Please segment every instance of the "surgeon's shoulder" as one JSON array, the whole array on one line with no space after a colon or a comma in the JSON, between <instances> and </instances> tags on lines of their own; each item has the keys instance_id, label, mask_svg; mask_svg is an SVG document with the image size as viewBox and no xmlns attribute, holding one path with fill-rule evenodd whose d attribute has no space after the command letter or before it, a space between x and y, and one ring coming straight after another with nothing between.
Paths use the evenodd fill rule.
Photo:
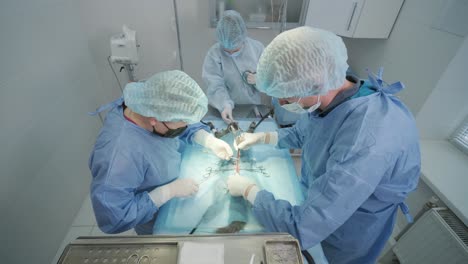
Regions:
<instances>
[{"instance_id":1,"label":"surgeon's shoulder","mask_svg":"<svg viewBox=\"0 0 468 264\"><path fill-rule=\"evenodd\" d=\"M377 92L374 96L369 96L368 108L367 111L374 113L374 115L370 115L383 120L387 119L392 120L403 120L414 121L414 118L411 112L408 108L397 96L381 92Z\"/></svg>"},{"instance_id":2,"label":"surgeon's shoulder","mask_svg":"<svg viewBox=\"0 0 468 264\"><path fill-rule=\"evenodd\" d=\"M204 67L208 66L209 65L214 62L219 63L221 59L221 55L219 43L215 43L214 45L210 47L205 57L204 62Z\"/></svg>"},{"instance_id":3,"label":"surgeon's shoulder","mask_svg":"<svg viewBox=\"0 0 468 264\"><path fill-rule=\"evenodd\" d=\"M103 126L100 131L96 140L95 148L109 147L109 145L113 143L117 138L123 129L123 118L124 117L120 118L118 109L114 107L114 109L107 113Z\"/></svg>"},{"instance_id":4,"label":"surgeon's shoulder","mask_svg":"<svg viewBox=\"0 0 468 264\"><path fill-rule=\"evenodd\" d=\"M263 42L262 44L260 41L253 39L249 37L247 37L247 40L250 44L255 46L256 47L260 47L264 48Z\"/></svg>"},{"instance_id":5,"label":"surgeon's shoulder","mask_svg":"<svg viewBox=\"0 0 468 264\"><path fill-rule=\"evenodd\" d=\"M249 44L250 45L257 51L261 53L262 51L263 53L264 48L265 48L263 44L262 42L261 44L261 42L251 38L247 37L247 41Z\"/></svg>"},{"instance_id":6,"label":"surgeon's shoulder","mask_svg":"<svg viewBox=\"0 0 468 264\"><path fill-rule=\"evenodd\" d=\"M209 49L207 53L207 57L210 56L215 56L219 57L221 53L220 43L216 43L212 45Z\"/></svg>"},{"instance_id":7,"label":"surgeon's shoulder","mask_svg":"<svg viewBox=\"0 0 468 264\"><path fill-rule=\"evenodd\" d=\"M371 123L376 124L382 121L385 117L387 109L386 108L386 103L382 101L382 98L378 94L374 94L369 96L363 97L362 103L357 105L355 109L351 115L363 122Z\"/></svg>"},{"instance_id":8,"label":"surgeon's shoulder","mask_svg":"<svg viewBox=\"0 0 468 264\"><path fill-rule=\"evenodd\" d=\"M414 118L407 108L396 98L383 94L377 93L367 97L362 104L356 106L354 110L346 120L359 126L363 129L370 131L377 138L384 141L394 141L401 136L401 131L405 131L405 134L415 134L416 128Z\"/></svg>"}]
</instances>

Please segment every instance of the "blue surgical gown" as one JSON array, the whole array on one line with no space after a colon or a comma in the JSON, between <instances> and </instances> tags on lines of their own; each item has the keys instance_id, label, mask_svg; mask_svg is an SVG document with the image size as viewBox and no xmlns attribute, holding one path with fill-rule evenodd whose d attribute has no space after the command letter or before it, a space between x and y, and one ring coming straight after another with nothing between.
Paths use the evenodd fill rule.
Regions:
<instances>
[{"instance_id":1,"label":"blue surgical gown","mask_svg":"<svg viewBox=\"0 0 468 264\"><path fill-rule=\"evenodd\" d=\"M111 110L107 115L104 125L99 134L89 160L89 167L92 173L91 198L98 226L104 233L119 233L144 224L152 220L159 208L153 203L148 193L155 188L166 184L178 178L181 159L180 147L187 143L191 143L194 133L200 129L208 129L199 123L192 125L178 138L163 138L132 123L124 118L122 104Z\"/></svg>"},{"instance_id":2,"label":"blue surgical gown","mask_svg":"<svg viewBox=\"0 0 468 264\"><path fill-rule=\"evenodd\" d=\"M278 146L282 148L302 148L302 162L301 183L307 197L303 204L295 207L285 200L275 200L273 194L265 190L259 192L254 203L254 215L269 231L288 232L298 239L303 249L307 249L321 242L324 252L330 263L375 263L378 256L392 232L398 207L402 206L407 194L416 188L420 172L420 150L415 122L410 112L397 97L378 91L369 95L364 91L361 96L344 101L323 117L318 115L318 111L303 115L294 127L280 129ZM370 82L365 82L359 91L368 86Z\"/></svg>"},{"instance_id":3,"label":"blue surgical gown","mask_svg":"<svg viewBox=\"0 0 468 264\"><path fill-rule=\"evenodd\" d=\"M242 75L244 71L256 72L257 64L261 54L264 49L263 44L250 38L246 38L243 46L236 57L231 57L227 55L219 43L214 44L209 50L205 58L203 66L202 77L207 87L207 96L210 105L222 112L225 105L229 105L234 108L235 104L257 105L261 104L260 93L252 86L244 82Z\"/></svg>"}]
</instances>

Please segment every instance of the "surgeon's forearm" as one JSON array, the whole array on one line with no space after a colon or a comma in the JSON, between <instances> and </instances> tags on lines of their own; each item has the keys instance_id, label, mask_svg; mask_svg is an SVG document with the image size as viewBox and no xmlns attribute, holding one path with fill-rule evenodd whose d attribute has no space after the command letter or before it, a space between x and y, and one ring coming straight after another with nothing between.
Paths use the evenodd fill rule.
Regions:
<instances>
[{"instance_id":1,"label":"surgeon's forearm","mask_svg":"<svg viewBox=\"0 0 468 264\"><path fill-rule=\"evenodd\" d=\"M198 143L195 140L196 135L200 132L198 131L208 131L209 133L209 127L199 122L199 123L192 124L188 126L188 128L184 132L183 134L179 136L179 139L188 144L193 144L193 142L194 142Z\"/></svg>"},{"instance_id":2,"label":"surgeon's forearm","mask_svg":"<svg viewBox=\"0 0 468 264\"><path fill-rule=\"evenodd\" d=\"M265 133L264 144L269 144L275 146L278 144L278 133L276 132L267 132Z\"/></svg>"},{"instance_id":3,"label":"surgeon's forearm","mask_svg":"<svg viewBox=\"0 0 468 264\"><path fill-rule=\"evenodd\" d=\"M150 197L153 202L158 208L160 207L172 198L171 195L170 188L169 190L168 185L164 185L164 186L159 187L148 193Z\"/></svg>"},{"instance_id":4,"label":"surgeon's forearm","mask_svg":"<svg viewBox=\"0 0 468 264\"><path fill-rule=\"evenodd\" d=\"M257 195L260 190L255 184L253 187L248 190L246 190L245 198L252 204L254 204L255 200Z\"/></svg>"},{"instance_id":5,"label":"surgeon's forearm","mask_svg":"<svg viewBox=\"0 0 468 264\"><path fill-rule=\"evenodd\" d=\"M198 144L205 147L208 147L207 144L209 138L212 137L213 137L213 135L204 130L199 130L194 134L193 141Z\"/></svg>"},{"instance_id":6,"label":"surgeon's forearm","mask_svg":"<svg viewBox=\"0 0 468 264\"><path fill-rule=\"evenodd\" d=\"M234 103L231 99L228 92L226 87L224 85L218 84L220 85L214 85L209 87L207 92L207 96L210 104L211 105L216 108L219 112L223 111L226 104L227 104L231 105L234 110Z\"/></svg>"}]
</instances>

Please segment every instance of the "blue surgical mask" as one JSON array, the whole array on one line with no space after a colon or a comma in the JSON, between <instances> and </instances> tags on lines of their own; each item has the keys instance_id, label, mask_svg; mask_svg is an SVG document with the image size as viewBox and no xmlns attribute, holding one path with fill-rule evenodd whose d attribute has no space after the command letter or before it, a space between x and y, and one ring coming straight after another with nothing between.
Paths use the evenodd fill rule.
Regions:
<instances>
[{"instance_id":1,"label":"blue surgical mask","mask_svg":"<svg viewBox=\"0 0 468 264\"><path fill-rule=\"evenodd\" d=\"M232 58L237 57L240 55L241 50L237 51L233 53L230 53L226 51L223 52L227 55L227 56Z\"/></svg>"},{"instance_id":2,"label":"blue surgical mask","mask_svg":"<svg viewBox=\"0 0 468 264\"><path fill-rule=\"evenodd\" d=\"M227 56L232 58L237 57L239 56L243 48L243 44L238 46L237 46L239 50L236 51L232 53L230 53L224 49L223 50L226 55ZM234 49L229 49L232 50Z\"/></svg>"},{"instance_id":3,"label":"blue surgical mask","mask_svg":"<svg viewBox=\"0 0 468 264\"><path fill-rule=\"evenodd\" d=\"M314 111L320 107L321 103L320 99L320 95L319 94L317 101L318 102L307 109L304 109L302 105L299 103L302 98L301 98L296 102L282 105L283 108L290 112L299 114L303 114L309 112L309 113Z\"/></svg>"}]
</instances>

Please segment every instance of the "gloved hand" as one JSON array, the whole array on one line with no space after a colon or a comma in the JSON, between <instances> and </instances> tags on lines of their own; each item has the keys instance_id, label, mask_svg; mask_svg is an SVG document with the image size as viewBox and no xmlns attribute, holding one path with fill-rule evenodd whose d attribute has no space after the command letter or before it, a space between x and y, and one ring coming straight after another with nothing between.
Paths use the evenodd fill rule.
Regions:
<instances>
[{"instance_id":1,"label":"gloved hand","mask_svg":"<svg viewBox=\"0 0 468 264\"><path fill-rule=\"evenodd\" d=\"M265 144L276 145L278 141L278 133L276 132L261 132L257 133L243 133L238 137L234 140L234 144L233 144L236 151L239 149L244 150L242 149L247 149L252 146L256 144Z\"/></svg>"},{"instance_id":2,"label":"gloved hand","mask_svg":"<svg viewBox=\"0 0 468 264\"><path fill-rule=\"evenodd\" d=\"M256 74L251 73L247 73L247 82L248 84L252 84L252 85L256 84Z\"/></svg>"},{"instance_id":3,"label":"gloved hand","mask_svg":"<svg viewBox=\"0 0 468 264\"><path fill-rule=\"evenodd\" d=\"M255 199L256 195L259 190L255 182L245 177L238 175L240 174L237 174L230 176L227 181L227 186L229 191L232 196L241 196L249 200L252 204Z\"/></svg>"},{"instance_id":4,"label":"gloved hand","mask_svg":"<svg viewBox=\"0 0 468 264\"><path fill-rule=\"evenodd\" d=\"M187 178L182 179L178 179L172 182L154 189L154 190L149 193L150 197L157 207L161 206L171 199L177 197L187 197L193 195L198 192L198 185L193 179Z\"/></svg>"},{"instance_id":5,"label":"gloved hand","mask_svg":"<svg viewBox=\"0 0 468 264\"><path fill-rule=\"evenodd\" d=\"M228 124L235 121L234 120L232 114L232 107L229 105L225 105L224 109L221 113L221 116L224 121Z\"/></svg>"},{"instance_id":6,"label":"gloved hand","mask_svg":"<svg viewBox=\"0 0 468 264\"><path fill-rule=\"evenodd\" d=\"M194 137L194 141L199 144L207 148L211 149L214 154L220 158L225 160L229 160L233 155L233 152L229 144L222 140L218 139L211 134L204 130L200 130L195 133Z\"/></svg>"}]
</instances>

